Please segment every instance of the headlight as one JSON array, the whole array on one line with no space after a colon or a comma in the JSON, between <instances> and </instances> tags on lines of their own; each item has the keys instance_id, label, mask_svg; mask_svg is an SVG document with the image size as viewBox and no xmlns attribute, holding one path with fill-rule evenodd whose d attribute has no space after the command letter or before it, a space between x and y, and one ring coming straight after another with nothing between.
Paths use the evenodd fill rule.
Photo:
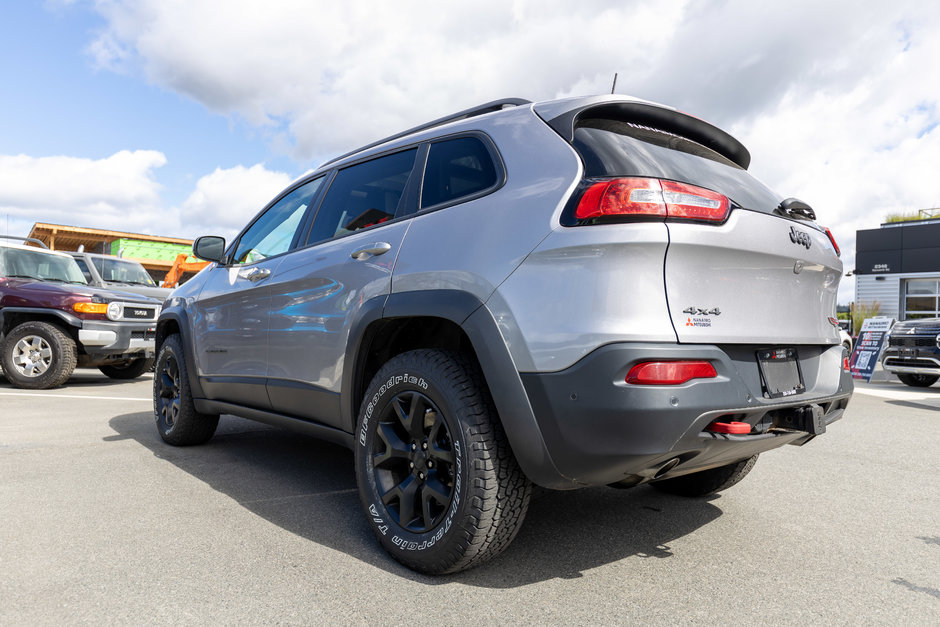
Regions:
<instances>
[{"instance_id":1,"label":"headlight","mask_svg":"<svg viewBox=\"0 0 940 627\"><path fill-rule=\"evenodd\" d=\"M112 320L120 320L123 316L123 305L118 302L110 302L107 307L107 317Z\"/></svg>"},{"instance_id":2,"label":"headlight","mask_svg":"<svg viewBox=\"0 0 940 627\"><path fill-rule=\"evenodd\" d=\"M106 304L93 302L77 302L72 305L73 310L79 313L92 314L106 314L107 312Z\"/></svg>"}]
</instances>

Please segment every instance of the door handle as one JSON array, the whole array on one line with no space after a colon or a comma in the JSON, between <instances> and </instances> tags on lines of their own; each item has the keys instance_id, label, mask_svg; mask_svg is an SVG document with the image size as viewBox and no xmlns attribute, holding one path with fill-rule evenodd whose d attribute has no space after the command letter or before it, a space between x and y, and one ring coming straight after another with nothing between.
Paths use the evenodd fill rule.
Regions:
<instances>
[{"instance_id":1,"label":"door handle","mask_svg":"<svg viewBox=\"0 0 940 627\"><path fill-rule=\"evenodd\" d=\"M253 282L257 282L270 276L271 270L267 268L261 268L255 267L248 270L239 272L239 276Z\"/></svg>"},{"instance_id":2,"label":"door handle","mask_svg":"<svg viewBox=\"0 0 940 627\"><path fill-rule=\"evenodd\" d=\"M351 255L352 258L358 260L363 260L386 253L391 249L391 245L386 242L376 242L355 251Z\"/></svg>"}]
</instances>

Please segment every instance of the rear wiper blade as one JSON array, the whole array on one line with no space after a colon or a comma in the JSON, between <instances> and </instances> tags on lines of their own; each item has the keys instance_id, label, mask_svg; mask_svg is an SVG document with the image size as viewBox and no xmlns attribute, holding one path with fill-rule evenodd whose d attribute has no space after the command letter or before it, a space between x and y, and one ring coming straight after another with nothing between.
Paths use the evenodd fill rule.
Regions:
<instances>
[{"instance_id":1,"label":"rear wiper blade","mask_svg":"<svg viewBox=\"0 0 940 627\"><path fill-rule=\"evenodd\" d=\"M812 221L816 221L816 214L810 205L796 198L790 197L781 202L776 211L790 217L797 218L807 219Z\"/></svg>"}]
</instances>

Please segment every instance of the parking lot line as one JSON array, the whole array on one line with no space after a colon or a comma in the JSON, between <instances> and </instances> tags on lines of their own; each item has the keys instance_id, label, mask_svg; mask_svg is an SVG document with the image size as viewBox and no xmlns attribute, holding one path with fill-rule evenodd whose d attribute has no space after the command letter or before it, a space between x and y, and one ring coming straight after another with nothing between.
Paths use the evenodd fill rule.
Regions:
<instances>
[{"instance_id":1,"label":"parking lot line","mask_svg":"<svg viewBox=\"0 0 940 627\"><path fill-rule=\"evenodd\" d=\"M118 397L108 396L74 395L41 393L17 392L0 392L0 396L22 396L43 397L48 398L52 397L57 398L83 399L102 400L135 401L143 401L151 403L153 398Z\"/></svg>"}]
</instances>

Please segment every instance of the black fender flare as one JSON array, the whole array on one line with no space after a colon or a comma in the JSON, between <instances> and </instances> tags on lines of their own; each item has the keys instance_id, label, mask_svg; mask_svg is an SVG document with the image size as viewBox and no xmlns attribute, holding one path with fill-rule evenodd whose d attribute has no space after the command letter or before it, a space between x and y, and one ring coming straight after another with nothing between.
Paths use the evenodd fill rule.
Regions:
<instances>
[{"instance_id":1,"label":"black fender flare","mask_svg":"<svg viewBox=\"0 0 940 627\"><path fill-rule=\"evenodd\" d=\"M0 330L3 330L4 318L4 314L22 313L56 317L69 326L79 329L83 326L82 320L79 318L61 310L49 308L15 307L5 307L0 310Z\"/></svg>"},{"instance_id":2,"label":"black fender flare","mask_svg":"<svg viewBox=\"0 0 940 627\"><path fill-rule=\"evenodd\" d=\"M521 378L496 322L488 308L475 296L465 291L442 289L392 293L387 296L378 297L364 304L358 317L351 325L344 365L342 392L344 400L342 408L343 428L354 432L358 407L354 406L354 380L364 356L360 355L369 325L381 319L413 317L437 317L451 321L463 330L472 346L511 447L520 466L529 479L542 486L560 489L577 487L571 479L562 475L552 461Z\"/></svg>"},{"instance_id":3,"label":"black fender flare","mask_svg":"<svg viewBox=\"0 0 940 627\"><path fill-rule=\"evenodd\" d=\"M193 352L192 334L189 317L185 308L179 305L172 304L162 310L158 320L155 341L155 354L159 357L160 347L169 334L167 328L170 321L174 321L179 331L191 390L194 399L206 398L200 382Z\"/></svg>"}]
</instances>

